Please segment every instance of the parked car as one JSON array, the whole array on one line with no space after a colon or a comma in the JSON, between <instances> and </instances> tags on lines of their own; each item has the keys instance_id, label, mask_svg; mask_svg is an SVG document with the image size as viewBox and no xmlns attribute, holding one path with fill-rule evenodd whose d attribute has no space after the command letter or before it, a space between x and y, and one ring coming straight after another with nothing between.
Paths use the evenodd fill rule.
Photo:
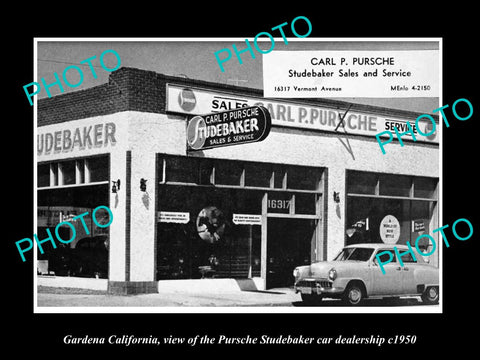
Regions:
<instances>
[{"instance_id":1,"label":"parked car","mask_svg":"<svg viewBox=\"0 0 480 360\"><path fill-rule=\"evenodd\" d=\"M376 298L397 297L411 295L419 295L426 304L438 304L439 296L439 272L437 268L425 262L420 254L415 254L416 262L408 252L401 257L404 266L400 266L394 248L401 254L408 250L408 246L402 245L372 244L355 244L343 248L333 261L325 261L317 262L307 266L300 266L295 268L293 274L295 278L294 285L296 293L301 293L302 300L309 304L316 304L323 298L340 298L350 305L359 305L366 298ZM392 253L392 261L388 264L389 254L384 254L380 256L385 273L383 273L377 261L376 255L385 251Z\"/></svg>"},{"instance_id":2,"label":"parked car","mask_svg":"<svg viewBox=\"0 0 480 360\"><path fill-rule=\"evenodd\" d=\"M90 277L108 278L108 235L98 235L96 236L81 238L76 244L75 248L70 250L72 251L71 258L71 276Z\"/></svg>"}]
</instances>

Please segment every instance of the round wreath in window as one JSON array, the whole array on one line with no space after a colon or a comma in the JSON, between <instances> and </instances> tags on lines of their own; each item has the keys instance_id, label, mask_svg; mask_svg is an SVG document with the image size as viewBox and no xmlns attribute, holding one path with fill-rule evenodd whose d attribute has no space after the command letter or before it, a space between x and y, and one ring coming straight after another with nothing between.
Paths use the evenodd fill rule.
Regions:
<instances>
[{"instance_id":1,"label":"round wreath in window","mask_svg":"<svg viewBox=\"0 0 480 360\"><path fill-rule=\"evenodd\" d=\"M225 229L225 218L222 211L214 206L211 206L204 208L199 212L196 223L198 235L199 235L201 239L211 244L217 243L222 237Z\"/></svg>"}]
</instances>

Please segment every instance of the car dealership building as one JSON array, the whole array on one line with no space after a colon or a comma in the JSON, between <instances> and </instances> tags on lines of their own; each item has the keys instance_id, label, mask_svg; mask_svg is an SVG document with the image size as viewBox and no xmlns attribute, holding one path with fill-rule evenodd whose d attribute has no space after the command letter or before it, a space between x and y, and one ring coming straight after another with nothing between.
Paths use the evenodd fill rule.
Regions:
<instances>
[{"instance_id":1,"label":"car dealership building","mask_svg":"<svg viewBox=\"0 0 480 360\"><path fill-rule=\"evenodd\" d=\"M79 220L77 236L67 248L72 251L81 238L95 237L101 240L107 250L106 272L97 271L96 276L107 277L111 293L151 292L162 286L162 280L216 278L252 279L260 289L293 285L292 271L295 266L333 258L344 245L365 242L412 243L423 233L431 234L438 241L439 213L440 136L438 131L429 137L417 136L416 142L406 133L403 148L397 140L385 146L387 154L383 155L374 135L393 126L402 127L407 120L414 123L419 113L325 99L266 99L261 90L164 75L149 71L123 67L111 73L109 83L37 101L37 175L38 235L45 238L45 229L102 205L111 208L113 220L108 228L93 227L89 234L81 233ZM263 141L194 151L187 145L187 123L195 116L261 104L271 115L271 131ZM59 266L70 266L50 259L50 269L60 274ZM438 250L428 260L438 267ZM431 248L424 237L420 246L426 251ZM59 249L42 255L48 260ZM425 134L430 124L421 122Z\"/></svg>"}]
</instances>

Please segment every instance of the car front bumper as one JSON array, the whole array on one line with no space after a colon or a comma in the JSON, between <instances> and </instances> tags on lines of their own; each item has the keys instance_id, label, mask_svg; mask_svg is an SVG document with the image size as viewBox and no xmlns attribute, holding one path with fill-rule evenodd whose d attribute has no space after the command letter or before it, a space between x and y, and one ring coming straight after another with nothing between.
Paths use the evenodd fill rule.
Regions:
<instances>
[{"instance_id":1,"label":"car front bumper","mask_svg":"<svg viewBox=\"0 0 480 360\"><path fill-rule=\"evenodd\" d=\"M344 291L344 287L338 287L333 286L333 282L327 279L304 278L296 282L294 286L295 293L307 294L326 295L341 295Z\"/></svg>"}]
</instances>

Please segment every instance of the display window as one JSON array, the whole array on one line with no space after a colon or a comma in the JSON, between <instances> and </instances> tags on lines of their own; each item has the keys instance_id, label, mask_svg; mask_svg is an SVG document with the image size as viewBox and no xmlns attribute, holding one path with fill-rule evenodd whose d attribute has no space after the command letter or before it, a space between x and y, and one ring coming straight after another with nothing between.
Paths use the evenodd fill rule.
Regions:
<instances>
[{"instance_id":1,"label":"display window","mask_svg":"<svg viewBox=\"0 0 480 360\"><path fill-rule=\"evenodd\" d=\"M346 244L373 243L405 244L409 242L413 247L418 236L422 234L432 234L437 217L437 179L431 178L352 171L348 171L347 176L346 233ZM418 247L425 252L430 246L428 239L424 237L418 243Z\"/></svg>"},{"instance_id":2,"label":"display window","mask_svg":"<svg viewBox=\"0 0 480 360\"><path fill-rule=\"evenodd\" d=\"M259 225L239 225L232 222L232 213L251 214L260 214L263 192L248 190L239 190L219 188L211 189L200 187L189 187L170 185L160 186L159 205L162 211L173 213L188 213L189 221L185 223L161 221L157 222L157 279L203 278L207 277L224 278L248 278L260 275L260 253L261 233Z\"/></svg>"},{"instance_id":3,"label":"display window","mask_svg":"<svg viewBox=\"0 0 480 360\"><path fill-rule=\"evenodd\" d=\"M48 238L47 228L56 237L54 230L59 223L67 221L75 226L75 235L72 241L66 244L56 240L57 249L48 243L44 247L44 253L38 252L38 260L47 261L49 271L59 276L72 276L108 278L108 267L109 227L100 227L95 225L91 216L94 209L101 205L109 205L109 155L104 155L49 162L42 162L37 164L37 235L40 240ZM58 228L58 232L61 239L71 239L73 233L71 227L63 225ZM96 221L102 225L108 222L109 216L105 209L101 209L96 212ZM88 234L81 220L73 218L88 211L83 218L88 229Z\"/></svg>"},{"instance_id":4,"label":"display window","mask_svg":"<svg viewBox=\"0 0 480 360\"><path fill-rule=\"evenodd\" d=\"M248 278L261 276L261 257L262 229L261 221L244 223L236 222L234 218L245 218L252 215L258 219L263 212L277 216L277 219L269 219L267 227L269 234L266 240L269 244L267 269L271 279L290 280L293 265L310 261L312 239L317 222L313 220L287 218L301 215L315 217L320 196L319 185L323 169L286 165L279 166L274 164L163 155L158 158L157 169L159 181L157 209L160 215L157 224L156 247L156 279L203 278L207 277L224 278Z\"/></svg>"}]
</instances>

